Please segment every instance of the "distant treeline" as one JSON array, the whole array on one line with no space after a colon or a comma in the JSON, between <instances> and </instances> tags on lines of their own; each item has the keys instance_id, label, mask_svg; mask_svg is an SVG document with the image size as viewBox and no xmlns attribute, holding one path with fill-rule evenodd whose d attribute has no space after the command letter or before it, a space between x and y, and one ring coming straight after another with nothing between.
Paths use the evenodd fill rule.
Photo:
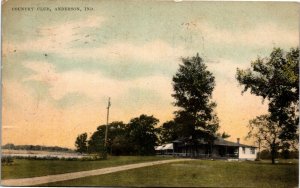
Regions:
<instances>
[{"instance_id":1,"label":"distant treeline","mask_svg":"<svg viewBox=\"0 0 300 188\"><path fill-rule=\"evenodd\" d=\"M276 152L275 156L277 157L275 158L290 159L299 159L299 151L297 150L290 151L288 150L283 150L285 151L277 152ZM271 159L272 155L271 157L271 152L268 150L262 150L260 154L260 158L263 159Z\"/></svg>"},{"instance_id":2,"label":"distant treeline","mask_svg":"<svg viewBox=\"0 0 300 188\"><path fill-rule=\"evenodd\" d=\"M16 145L9 143L7 144L2 146L2 149L20 150L28 150L45 151L56 151L63 152L61 151L67 152L74 151L68 148L66 148L55 146L49 146L33 145Z\"/></svg>"},{"instance_id":3,"label":"distant treeline","mask_svg":"<svg viewBox=\"0 0 300 188\"><path fill-rule=\"evenodd\" d=\"M75 142L76 151L82 153L104 153L105 149L109 154L114 155L154 155L155 153L154 146L156 146L158 141L158 135L159 129L155 127L159 121L155 117L142 114L138 117L132 118L128 124L126 124L120 121L116 121L109 124L108 128L107 143L106 148L104 145L105 139L106 125L100 125L94 133L88 138L87 133L83 133L78 136Z\"/></svg>"}]
</instances>

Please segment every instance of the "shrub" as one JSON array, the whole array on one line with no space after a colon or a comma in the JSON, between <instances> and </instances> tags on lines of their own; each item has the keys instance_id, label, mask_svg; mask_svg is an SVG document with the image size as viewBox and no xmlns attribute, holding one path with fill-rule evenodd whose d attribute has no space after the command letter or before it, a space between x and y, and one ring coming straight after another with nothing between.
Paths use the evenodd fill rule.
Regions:
<instances>
[{"instance_id":1,"label":"shrub","mask_svg":"<svg viewBox=\"0 0 300 188\"><path fill-rule=\"evenodd\" d=\"M2 156L1 159L1 163L5 165L5 164L10 165L14 162L13 157L9 156Z\"/></svg>"}]
</instances>

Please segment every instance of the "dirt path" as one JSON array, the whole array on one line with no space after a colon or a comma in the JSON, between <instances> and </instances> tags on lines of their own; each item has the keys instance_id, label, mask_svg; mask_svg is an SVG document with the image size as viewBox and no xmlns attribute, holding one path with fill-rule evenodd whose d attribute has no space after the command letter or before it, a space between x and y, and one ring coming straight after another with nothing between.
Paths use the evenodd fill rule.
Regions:
<instances>
[{"instance_id":1,"label":"dirt path","mask_svg":"<svg viewBox=\"0 0 300 188\"><path fill-rule=\"evenodd\" d=\"M132 169L150 166L164 164L174 162L187 161L193 159L174 159L170 160L156 161L133 164L126 165L114 167L103 168L94 170L75 172L62 174L54 175L50 175L46 176L29 178L17 179L13 179L1 180L1 185L8 186L31 186L48 183L62 181L70 180L80 178L91 176L101 175L111 173Z\"/></svg>"}]
</instances>

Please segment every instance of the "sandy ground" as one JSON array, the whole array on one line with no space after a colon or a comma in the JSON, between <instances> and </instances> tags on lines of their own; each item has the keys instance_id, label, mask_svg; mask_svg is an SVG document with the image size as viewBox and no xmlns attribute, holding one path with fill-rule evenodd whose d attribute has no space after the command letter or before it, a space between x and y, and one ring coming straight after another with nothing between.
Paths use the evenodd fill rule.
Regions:
<instances>
[{"instance_id":1,"label":"sandy ground","mask_svg":"<svg viewBox=\"0 0 300 188\"><path fill-rule=\"evenodd\" d=\"M135 164L125 165L114 167L103 168L94 170L84 171L69 173L55 175L51 175L39 177L30 178L16 179L12 179L2 180L1 183L2 186L31 186L48 183L62 181L70 180L80 178L91 176L107 174L132 169L150 166L164 164L168 163L184 161L192 160L194 159L173 159L171 160L157 161L147 162Z\"/></svg>"}]
</instances>

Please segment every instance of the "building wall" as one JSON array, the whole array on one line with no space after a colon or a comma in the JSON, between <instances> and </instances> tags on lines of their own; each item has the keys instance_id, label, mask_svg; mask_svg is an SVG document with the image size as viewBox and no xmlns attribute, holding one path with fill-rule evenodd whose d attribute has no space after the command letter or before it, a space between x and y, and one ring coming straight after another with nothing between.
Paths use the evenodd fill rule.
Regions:
<instances>
[{"instance_id":1,"label":"building wall","mask_svg":"<svg viewBox=\"0 0 300 188\"><path fill-rule=\"evenodd\" d=\"M257 150L256 148L246 147L239 147L239 159L246 160L255 160L257 155ZM251 149L255 150L254 151L254 153L251 152Z\"/></svg>"}]
</instances>

